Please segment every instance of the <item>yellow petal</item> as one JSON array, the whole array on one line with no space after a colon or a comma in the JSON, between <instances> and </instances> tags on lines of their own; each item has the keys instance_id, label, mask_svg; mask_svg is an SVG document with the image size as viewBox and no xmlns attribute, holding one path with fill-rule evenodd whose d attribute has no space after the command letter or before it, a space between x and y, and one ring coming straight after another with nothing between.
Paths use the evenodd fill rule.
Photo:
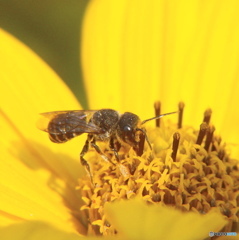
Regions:
<instances>
[{"instance_id":1,"label":"yellow petal","mask_svg":"<svg viewBox=\"0 0 239 240\"><path fill-rule=\"evenodd\" d=\"M0 209L2 213L1 216L2 218L1 225L7 225L16 221L29 220L40 220L49 222L62 229L74 232L76 231L75 222L77 225L77 221L70 211L70 199L74 200L74 195L69 191L69 187L62 180L58 179L45 170L39 170L36 172L28 168L20 162L3 153L3 158L0 164L1 173L0 178L0 182L1 204Z\"/></svg>"},{"instance_id":2,"label":"yellow petal","mask_svg":"<svg viewBox=\"0 0 239 240\"><path fill-rule=\"evenodd\" d=\"M0 86L1 92L0 98L1 116L3 134L5 138L0 140L11 147L13 142L18 149L18 142L21 145L31 145L29 153L31 153L31 162L27 162L30 166L36 158L41 161L51 154L52 162L48 162L43 164L50 164L52 169L55 169L56 163L67 158L60 155L67 154L72 160L75 159L75 164L78 164L79 146L83 144L84 139L80 138L76 141L61 145L54 144L49 141L47 135L36 128L36 123L39 113L49 111L77 109L81 108L79 104L73 95L67 87L55 73L37 56L29 49L9 34L1 30L0 35L1 46L0 50L1 58ZM70 163L64 162L62 169L67 169L67 171L76 171L77 167L69 169ZM59 157L49 151L50 148L52 152L59 153ZM75 177L79 174L74 173Z\"/></svg>"},{"instance_id":3,"label":"yellow petal","mask_svg":"<svg viewBox=\"0 0 239 240\"><path fill-rule=\"evenodd\" d=\"M218 231L228 222L223 218L221 214L214 212L209 213L204 215L200 215L195 213L183 213L170 207L151 205L147 205L138 199L133 200L123 201L113 203L109 203L105 206L107 218L116 228L119 234L122 234L127 239L149 239L153 240L160 239L170 240L175 239L189 240L196 239L203 239L207 237L210 231Z\"/></svg>"},{"instance_id":4,"label":"yellow petal","mask_svg":"<svg viewBox=\"0 0 239 240\"><path fill-rule=\"evenodd\" d=\"M0 62L1 66L0 79L1 77L0 88L1 93L0 98L0 106L3 113L12 125L19 130L19 134L26 135L34 141L40 140L44 145L56 147L55 144L51 144L50 141L46 141L46 136L37 129L35 124L40 112L64 110L80 109L80 106L76 99L68 88L54 72L36 55L29 49L16 39L1 29L0 34L0 40L1 44L0 51L1 57ZM62 149L66 148L65 146L61 146Z\"/></svg>"},{"instance_id":5,"label":"yellow petal","mask_svg":"<svg viewBox=\"0 0 239 240\"><path fill-rule=\"evenodd\" d=\"M178 101L183 100L186 104L185 113L183 122L197 127L202 121L202 112L209 107L213 110L213 121L217 130L228 143L237 143L237 158L239 154L238 146L239 142L237 133L239 129L238 125L239 111L235 104L239 101L238 65L239 51L239 25L235 24L239 19L239 2L235 0L230 2L222 1L189 1L185 0L161 1L156 0L144 1L91 1L87 10L84 23L82 47L83 51L82 55L85 80L89 95L90 106L94 108L110 107L125 111L125 110L134 112L146 119L154 114L152 105L156 99L162 101L163 112L169 112L175 110ZM169 117L176 120L176 116Z\"/></svg>"},{"instance_id":6,"label":"yellow petal","mask_svg":"<svg viewBox=\"0 0 239 240\"><path fill-rule=\"evenodd\" d=\"M24 240L22 239L29 240L27 239L34 240L43 240L41 239L50 240L55 240L53 239L62 240L69 239L73 240L77 240L86 239L86 237L79 237L79 235L72 233L65 232L52 226L45 223L39 222L30 221L25 223L15 224L5 228L1 228L0 230L1 238L5 240ZM91 238L87 238L87 239L92 240Z\"/></svg>"},{"instance_id":7,"label":"yellow petal","mask_svg":"<svg viewBox=\"0 0 239 240\"><path fill-rule=\"evenodd\" d=\"M0 29L0 53L1 57L0 62L1 67L0 76L0 127L2 136L0 140L1 161L0 162L0 184L1 202L0 209L2 213L1 218L1 225L7 225L16 221L29 220L39 220L46 221L72 232L76 232L81 226L79 219L76 220L77 211L80 203L80 197L76 191L77 179L84 171L79 162L78 156L80 151L79 147L83 144L84 138L72 142L68 144L58 145L50 142L46 133L42 132L36 128L36 121L40 112L60 110L79 109L80 106L74 96L56 74L37 56L29 49L12 36Z\"/></svg>"},{"instance_id":8,"label":"yellow petal","mask_svg":"<svg viewBox=\"0 0 239 240\"><path fill-rule=\"evenodd\" d=\"M91 108L98 109L111 107L119 109L122 100L119 96L123 89L121 83L123 71L119 68L122 54L121 49L122 33L120 30L124 26L124 22L122 20L127 2L126 0L114 2L107 0L105 1L92 1L89 3L89 7L84 20L83 33L84 37L82 46L83 58L82 64L84 69L86 72L85 76L86 76L85 82L89 98L89 105ZM104 59L105 64L100 63ZM109 38L114 41L108 41ZM112 76L114 79L109 80ZM96 16L92 19L92 15ZM107 65L107 69L103 67ZM109 22L108 19L112 19ZM112 35L108 35L112 33Z\"/></svg>"}]
</instances>

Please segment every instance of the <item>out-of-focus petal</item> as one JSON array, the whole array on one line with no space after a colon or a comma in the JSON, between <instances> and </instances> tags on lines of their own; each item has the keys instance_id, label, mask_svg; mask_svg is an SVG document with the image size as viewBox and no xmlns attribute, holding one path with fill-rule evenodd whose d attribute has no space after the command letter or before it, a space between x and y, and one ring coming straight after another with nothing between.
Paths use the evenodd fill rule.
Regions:
<instances>
[{"instance_id":1,"label":"out-of-focus petal","mask_svg":"<svg viewBox=\"0 0 239 240\"><path fill-rule=\"evenodd\" d=\"M0 228L0 230L1 238L5 240L43 240L41 239L48 240L64 240L68 239L75 240L82 240L84 239L93 240L92 238L88 238L77 235L79 234L73 233L69 233L59 228L56 228L52 226L45 223L41 222L28 221L28 222L16 224L4 228Z\"/></svg>"},{"instance_id":2,"label":"out-of-focus petal","mask_svg":"<svg viewBox=\"0 0 239 240\"><path fill-rule=\"evenodd\" d=\"M58 145L50 142L46 133L42 132L36 128L36 123L39 113L48 111L78 109L81 107L71 92L55 73L37 56L29 49L12 36L0 29L0 53L1 57L0 62L1 67L0 76L0 126L1 134L0 145L1 157L0 170L1 174L0 179L1 195L1 209L2 213L1 218L6 220L0 222L2 225L21 220L43 220L59 225L63 229L67 229L73 231L77 231L81 226L79 219L77 221L77 211L80 201L75 189L79 175L84 171L79 162L78 157L80 150L79 146L83 144L84 139L74 140L68 144Z\"/></svg>"},{"instance_id":3,"label":"out-of-focus petal","mask_svg":"<svg viewBox=\"0 0 239 240\"><path fill-rule=\"evenodd\" d=\"M176 239L188 240L199 239L205 239L210 231L218 231L226 224L226 220L218 213L214 212L209 213L203 216L192 212L190 213L183 213L172 208L153 205L147 205L142 201L135 199L134 200L122 201L121 202L109 203L105 206L106 213L110 222L118 229L119 235L127 236L127 239L152 239L150 240L163 239L167 240Z\"/></svg>"},{"instance_id":4,"label":"out-of-focus petal","mask_svg":"<svg viewBox=\"0 0 239 240\"><path fill-rule=\"evenodd\" d=\"M77 146L82 146L84 139L79 137L78 141L73 141L68 144L58 145L51 142L48 138L46 133L40 131L36 127L36 122L39 117L39 113L50 111L65 110L80 109L81 107L71 92L58 76L37 56L29 49L2 29L1 29L0 36L1 45L0 50L1 57L0 88L1 93L0 98L1 115L2 127L2 133L5 137L1 139L1 143L12 146L13 143L17 149L19 145L16 143L31 145L31 153L33 158L27 158L34 162L36 155L38 160L46 159L53 169L56 161L65 159L65 157L58 158L53 161L55 153L51 155L52 163L47 158L51 151L66 154L77 160L77 156L79 151ZM64 168L69 168L65 162Z\"/></svg>"},{"instance_id":5,"label":"out-of-focus petal","mask_svg":"<svg viewBox=\"0 0 239 240\"><path fill-rule=\"evenodd\" d=\"M201 123L201 113L209 107L213 109L213 123L217 126L217 130L227 142L236 143L238 148L238 125L239 111L237 107L239 87L238 81L239 37L239 25L234 23L239 22L239 2L235 0L230 2L220 1L190 1L185 0L179 1L156 0L144 1L106 1L95 0L89 4L84 23L82 47L84 51L82 55L85 79L91 107L110 107L125 111L132 111L139 114L141 118L147 118L154 115L152 105L156 99L162 101L163 112L169 112L175 110L177 102L183 100L186 104L184 119L184 124L189 124L195 127ZM238 157L239 151L234 154Z\"/></svg>"}]
</instances>

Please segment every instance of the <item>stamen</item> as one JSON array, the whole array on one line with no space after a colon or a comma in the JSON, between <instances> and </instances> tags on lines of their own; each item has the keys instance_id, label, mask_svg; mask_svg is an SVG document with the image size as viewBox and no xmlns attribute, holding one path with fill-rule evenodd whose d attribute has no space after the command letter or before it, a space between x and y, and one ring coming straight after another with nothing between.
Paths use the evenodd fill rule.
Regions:
<instances>
[{"instance_id":1,"label":"stamen","mask_svg":"<svg viewBox=\"0 0 239 240\"><path fill-rule=\"evenodd\" d=\"M176 157L178 149L180 137L180 134L177 132L175 132L173 136L173 144L172 148L173 152L172 152L171 156L174 162L176 161Z\"/></svg>"},{"instance_id":2,"label":"stamen","mask_svg":"<svg viewBox=\"0 0 239 240\"><path fill-rule=\"evenodd\" d=\"M161 112L161 102L160 101L156 101L154 104L155 114L155 116L159 116ZM156 127L160 127L160 118L159 118L157 119L156 120Z\"/></svg>"},{"instance_id":3,"label":"stamen","mask_svg":"<svg viewBox=\"0 0 239 240\"><path fill-rule=\"evenodd\" d=\"M208 129L206 138L205 145L204 147L206 151L208 151L211 143L212 143L213 139L213 134L215 130L215 127L214 126L210 126Z\"/></svg>"},{"instance_id":4,"label":"stamen","mask_svg":"<svg viewBox=\"0 0 239 240\"><path fill-rule=\"evenodd\" d=\"M183 116L183 112L185 105L183 102L179 102L178 107L179 111L178 118L178 129L182 128L182 122Z\"/></svg>"},{"instance_id":5,"label":"stamen","mask_svg":"<svg viewBox=\"0 0 239 240\"><path fill-rule=\"evenodd\" d=\"M142 155L144 151L144 146L146 135L143 131L139 136L139 141L137 147L132 148L135 150L135 151L137 155L138 156L142 156Z\"/></svg>"},{"instance_id":6,"label":"stamen","mask_svg":"<svg viewBox=\"0 0 239 240\"><path fill-rule=\"evenodd\" d=\"M200 130L198 134L198 138L197 139L196 144L201 145L202 142L206 134L208 128L208 124L204 122L204 124L203 122L200 126Z\"/></svg>"},{"instance_id":7,"label":"stamen","mask_svg":"<svg viewBox=\"0 0 239 240\"><path fill-rule=\"evenodd\" d=\"M204 117L203 122L207 123L208 125L209 123L211 118L212 112L212 111L210 108L208 109L204 112Z\"/></svg>"}]
</instances>

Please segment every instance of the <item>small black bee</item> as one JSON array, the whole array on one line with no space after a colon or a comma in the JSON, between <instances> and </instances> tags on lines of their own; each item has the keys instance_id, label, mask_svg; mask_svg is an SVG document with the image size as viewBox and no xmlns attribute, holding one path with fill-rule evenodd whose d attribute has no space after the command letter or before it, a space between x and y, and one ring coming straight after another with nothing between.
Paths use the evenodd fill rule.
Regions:
<instances>
[{"instance_id":1,"label":"small black bee","mask_svg":"<svg viewBox=\"0 0 239 240\"><path fill-rule=\"evenodd\" d=\"M102 109L100 110L87 110L65 111L60 111L41 113L42 118L38 123L38 128L48 133L51 141L57 143L64 143L71 139L84 133L88 133L87 139L80 154L80 158L82 165L86 167L91 177L90 167L88 163L84 158L84 156L88 151L90 146L94 148L105 160L114 164L101 150L96 143L98 141L108 142L110 150L112 150L115 156L117 161L119 161L118 151L123 144L133 148L138 155L142 155L142 151L139 146L142 134L151 149L151 145L149 141L145 129L141 126L148 121L160 118L166 115L172 114L177 112L172 112L164 114L142 121L141 122L138 116L130 112L125 112L124 114L120 114L116 111L111 109Z\"/></svg>"}]
</instances>

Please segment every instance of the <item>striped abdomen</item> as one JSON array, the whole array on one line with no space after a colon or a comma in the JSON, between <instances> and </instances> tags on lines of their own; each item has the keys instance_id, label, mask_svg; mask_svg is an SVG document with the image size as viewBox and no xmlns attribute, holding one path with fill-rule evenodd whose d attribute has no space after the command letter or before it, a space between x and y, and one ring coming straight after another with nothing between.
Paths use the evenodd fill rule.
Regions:
<instances>
[{"instance_id":1,"label":"striped abdomen","mask_svg":"<svg viewBox=\"0 0 239 240\"><path fill-rule=\"evenodd\" d=\"M55 134L49 133L49 137L52 142L57 143L63 143L70 140L75 137L81 134L73 133L59 134Z\"/></svg>"},{"instance_id":2,"label":"striped abdomen","mask_svg":"<svg viewBox=\"0 0 239 240\"><path fill-rule=\"evenodd\" d=\"M49 122L48 129L49 137L52 142L59 143L63 143L70 140L75 137L80 135L85 132L82 128L80 123L86 121L86 117L85 119L80 119L77 117L70 115L66 117L65 113L64 116L59 115L54 118Z\"/></svg>"}]
</instances>

